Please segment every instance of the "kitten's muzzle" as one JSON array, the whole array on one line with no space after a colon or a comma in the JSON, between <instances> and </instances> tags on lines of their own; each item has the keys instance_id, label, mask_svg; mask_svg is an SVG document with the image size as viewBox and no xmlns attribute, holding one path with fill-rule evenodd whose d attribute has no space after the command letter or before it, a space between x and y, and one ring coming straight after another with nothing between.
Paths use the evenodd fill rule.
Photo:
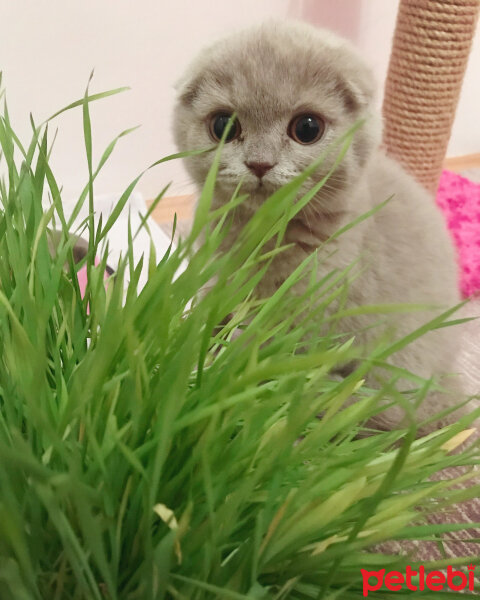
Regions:
<instances>
[{"instance_id":1,"label":"kitten's muzzle","mask_svg":"<svg viewBox=\"0 0 480 600\"><path fill-rule=\"evenodd\" d=\"M245 164L248 168L251 171L260 179L270 170L276 165L264 162L245 162Z\"/></svg>"}]
</instances>

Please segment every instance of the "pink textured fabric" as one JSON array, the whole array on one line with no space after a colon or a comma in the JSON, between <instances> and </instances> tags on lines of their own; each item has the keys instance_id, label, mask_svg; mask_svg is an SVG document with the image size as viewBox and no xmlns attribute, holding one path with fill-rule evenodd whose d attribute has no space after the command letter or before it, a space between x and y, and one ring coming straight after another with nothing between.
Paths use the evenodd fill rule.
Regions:
<instances>
[{"instance_id":1,"label":"pink textured fabric","mask_svg":"<svg viewBox=\"0 0 480 600\"><path fill-rule=\"evenodd\" d=\"M85 294L88 279L87 278L87 268L88 267L84 266L77 272L77 276L81 293L82 299Z\"/></svg>"},{"instance_id":2,"label":"pink textured fabric","mask_svg":"<svg viewBox=\"0 0 480 600\"><path fill-rule=\"evenodd\" d=\"M446 221L456 246L459 265L459 280L460 290L464 298L480 294L480 184L475 183L464 177L452 172L444 170L441 177L437 195L437 203L445 215Z\"/></svg>"},{"instance_id":3,"label":"pink textured fabric","mask_svg":"<svg viewBox=\"0 0 480 600\"><path fill-rule=\"evenodd\" d=\"M77 277L82 298L85 294L86 289L88 280L87 273L87 268L85 264L77 273ZM104 275L104 279L107 280L110 275L105 271ZM95 264L97 267L100 263L100 261L97 257L95 260Z\"/></svg>"}]
</instances>

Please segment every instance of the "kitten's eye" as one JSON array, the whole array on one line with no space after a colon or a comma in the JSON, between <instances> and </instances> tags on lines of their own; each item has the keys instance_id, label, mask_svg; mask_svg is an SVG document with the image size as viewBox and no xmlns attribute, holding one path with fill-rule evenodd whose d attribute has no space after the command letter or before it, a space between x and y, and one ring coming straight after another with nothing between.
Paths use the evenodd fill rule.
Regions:
<instances>
[{"instance_id":1,"label":"kitten's eye","mask_svg":"<svg viewBox=\"0 0 480 600\"><path fill-rule=\"evenodd\" d=\"M209 131L212 138L216 141L220 141L225 130L232 116L231 114L225 112L221 112L213 115L210 120L209 125ZM238 119L235 119L229 131L225 141L227 143L239 137L241 130Z\"/></svg>"},{"instance_id":2,"label":"kitten's eye","mask_svg":"<svg viewBox=\"0 0 480 600\"><path fill-rule=\"evenodd\" d=\"M325 129L325 123L320 117L310 114L304 114L296 117L289 124L287 132L290 137L295 141L301 144L311 144L319 140L323 134Z\"/></svg>"}]
</instances>

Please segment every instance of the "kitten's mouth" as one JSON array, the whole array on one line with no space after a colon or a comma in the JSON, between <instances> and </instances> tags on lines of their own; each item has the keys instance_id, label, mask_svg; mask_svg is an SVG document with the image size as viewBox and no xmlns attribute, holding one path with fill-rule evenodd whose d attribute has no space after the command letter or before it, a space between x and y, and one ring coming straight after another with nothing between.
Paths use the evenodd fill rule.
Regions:
<instances>
[{"instance_id":1,"label":"kitten's mouth","mask_svg":"<svg viewBox=\"0 0 480 600\"><path fill-rule=\"evenodd\" d=\"M273 194L279 187L279 186L263 178L249 178L242 181L241 185L240 192L253 195L266 196ZM222 181L220 178L218 182L223 189L227 192L233 192L235 189L238 183L231 179Z\"/></svg>"},{"instance_id":2,"label":"kitten's mouth","mask_svg":"<svg viewBox=\"0 0 480 600\"><path fill-rule=\"evenodd\" d=\"M246 182L243 187L245 191L249 193L270 194L274 192L277 188L277 186L263 179L256 179L258 181Z\"/></svg>"},{"instance_id":3,"label":"kitten's mouth","mask_svg":"<svg viewBox=\"0 0 480 600\"><path fill-rule=\"evenodd\" d=\"M256 188L257 192L264 194L272 194L278 190L280 186L279 187L278 183L273 183L267 180L263 179L261 179L258 183Z\"/></svg>"}]
</instances>

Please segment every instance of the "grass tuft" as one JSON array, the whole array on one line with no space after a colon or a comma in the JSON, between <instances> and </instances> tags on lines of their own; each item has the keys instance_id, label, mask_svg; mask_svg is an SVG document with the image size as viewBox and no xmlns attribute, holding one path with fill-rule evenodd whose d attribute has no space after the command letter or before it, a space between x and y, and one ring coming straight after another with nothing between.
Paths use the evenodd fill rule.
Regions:
<instances>
[{"instance_id":1,"label":"grass tuft","mask_svg":"<svg viewBox=\"0 0 480 600\"><path fill-rule=\"evenodd\" d=\"M392 539L427 540L460 528L458 524L429 525L424 516L461 499L448 480L430 481L428 477L448 466L472 467L479 459L476 447L450 454L475 415L433 435L415 441L416 427L360 437L367 421L381 410L380 402L398 399L394 372L382 391L367 390L362 383L370 367L410 340L378 348L341 382L330 376L334 368L359 356L353 340L341 340L333 327L320 339L301 316L306 309L321 311L346 290L348 270L319 280L312 273L316 257L309 258L271 298L259 302L251 293L270 259L261 254L267 240L280 239L287 220L309 200L293 201L315 165L270 198L249 223L238 245L228 254L217 255L233 207L242 197L214 214L210 211L217 161L205 183L191 236L161 257L149 256L147 285L137 285L142 262L135 262L132 246L136 232L129 231L125 252L106 288L102 277L108 250L102 244L139 178L133 181L106 222L93 227L94 181L124 131L105 150L97 167L92 158L91 103L122 90L91 95L87 87L84 98L53 115L81 106L89 177L74 213L87 201L91 212L84 226L90 247L85 257L89 281L84 298L79 291L69 229L74 221L64 216L60 189L50 168L48 124L33 128L30 144L24 148L13 131L6 106L0 119L1 169L5 175L0 184L0 574L1 600L154 600L362 598L361 568L405 569L408 559L372 552L372 545ZM308 283L305 295L293 299L287 291L303 276ZM450 311L426 325L410 339L448 321ZM55 226L61 229L54 254L50 253L49 232ZM191 257L193 243L208 227L211 231L200 249ZM419 399L430 384L412 374ZM337 144L340 161L354 130ZM198 291L214 280L206 294ZM352 394L358 402L345 407ZM393 307L364 308L381 312ZM312 293L320 302L311 306Z\"/></svg>"}]
</instances>

